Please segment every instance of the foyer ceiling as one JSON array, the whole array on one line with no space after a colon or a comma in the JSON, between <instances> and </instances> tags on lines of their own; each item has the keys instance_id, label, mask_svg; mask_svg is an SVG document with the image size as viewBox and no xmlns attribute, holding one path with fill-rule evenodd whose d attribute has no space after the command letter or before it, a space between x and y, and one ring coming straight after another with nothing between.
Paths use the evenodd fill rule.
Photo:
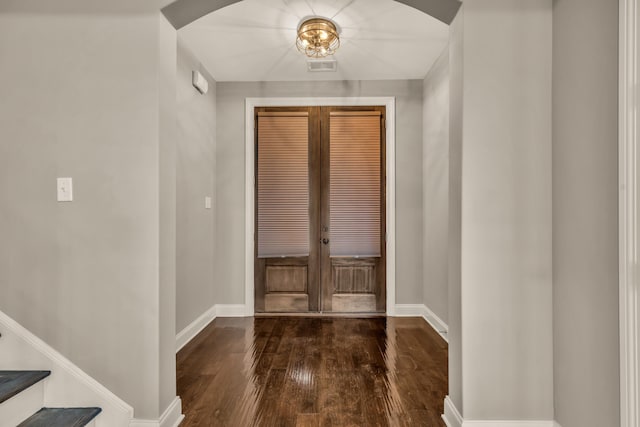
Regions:
<instances>
[{"instance_id":1,"label":"foyer ceiling","mask_svg":"<svg viewBox=\"0 0 640 427\"><path fill-rule=\"evenodd\" d=\"M245 0L216 11L197 20L179 30L179 37L196 55L217 81L285 81L422 79L445 48L448 38L448 26L440 21L404 4L391 0ZM302 20L311 16L330 17L339 27L341 45L336 54L327 58L338 60L338 70L334 72L307 72L307 57L295 48L296 29Z\"/></svg>"}]
</instances>

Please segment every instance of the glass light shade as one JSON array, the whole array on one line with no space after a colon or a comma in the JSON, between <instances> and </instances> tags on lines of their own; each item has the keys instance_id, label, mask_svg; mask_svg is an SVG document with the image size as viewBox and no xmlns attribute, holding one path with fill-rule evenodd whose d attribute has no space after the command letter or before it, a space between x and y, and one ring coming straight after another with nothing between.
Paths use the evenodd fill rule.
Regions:
<instances>
[{"instance_id":1,"label":"glass light shade","mask_svg":"<svg viewBox=\"0 0 640 427\"><path fill-rule=\"evenodd\" d=\"M298 29L296 44L298 49L309 57L314 58L319 58L334 54L340 45L340 41L336 25L328 19L322 18L311 18L301 23Z\"/></svg>"}]
</instances>

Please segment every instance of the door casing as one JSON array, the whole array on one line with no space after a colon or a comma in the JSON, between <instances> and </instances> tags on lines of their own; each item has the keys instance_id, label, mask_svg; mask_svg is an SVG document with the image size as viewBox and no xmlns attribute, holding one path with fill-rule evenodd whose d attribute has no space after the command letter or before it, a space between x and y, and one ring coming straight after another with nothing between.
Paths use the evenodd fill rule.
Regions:
<instances>
[{"instance_id":1,"label":"door casing","mask_svg":"<svg viewBox=\"0 0 640 427\"><path fill-rule=\"evenodd\" d=\"M637 83L640 78L640 6L640 0L619 0L619 139L618 143L619 161L619 307L620 371L620 427L640 427L640 282L638 274L638 265L637 248L640 244L640 211L637 206L640 190L640 164L637 153L640 152L640 134L637 127L640 122L639 98Z\"/></svg>"},{"instance_id":2,"label":"door casing","mask_svg":"<svg viewBox=\"0 0 640 427\"><path fill-rule=\"evenodd\" d=\"M386 161L386 235L386 315L391 316L395 315L395 238L396 234L395 223L395 97L328 97L326 98L247 98L245 102L245 250L245 293L244 310L246 316L254 316L254 259L255 251L254 247L255 217L255 126L254 111L256 107L328 106L384 106L386 110L386 133L385 137Z\"/></svg>"}]
</instances>

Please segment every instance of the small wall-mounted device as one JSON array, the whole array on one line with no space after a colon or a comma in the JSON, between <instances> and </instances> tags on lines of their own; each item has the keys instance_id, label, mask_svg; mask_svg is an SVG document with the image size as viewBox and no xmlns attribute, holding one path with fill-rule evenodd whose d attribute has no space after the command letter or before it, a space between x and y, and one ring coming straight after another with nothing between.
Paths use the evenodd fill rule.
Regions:
<instances>
[{"instance_id":1,"label":"small wall-mounted device","mask_svg":"<svg viewBox=\"0 0 640 427\"><path fill-rule=\"evenodd\" d=\"M63 177L61 178L57 178L57 201L62 202L69 202L73 201L73 192L72 177Z\"/></svg>"},{"instance_id":2,"label":"small wall-mounted device","mask_svg":"<svg viewBox=\"0 0 640 427\"><path fill-rule=\"evenodd\" d=\"M193 72L192 70L192 83L195 88L202 94L206 94L208 90L208 82L204 76L199 72L194 70Z\"/></svg>"}]
</instances>

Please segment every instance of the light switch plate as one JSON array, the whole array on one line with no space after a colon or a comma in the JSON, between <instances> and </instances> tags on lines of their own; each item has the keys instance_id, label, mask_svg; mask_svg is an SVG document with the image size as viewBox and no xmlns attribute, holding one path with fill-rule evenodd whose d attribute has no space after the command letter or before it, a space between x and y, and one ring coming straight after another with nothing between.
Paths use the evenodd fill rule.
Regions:
<instances>
[{"instance_id":1,"label":"light switch plate","mask_svg":"<svg viewBox=\"0 0 640 427\"><path fill-rule=\"evenodd\" d=\"M57 201L62 202L69 202L73 201L73 192L72 177L63 177L61 178L57 178Z\"/></svg>"},{"instance_id":2,"label":"light switch plate","mask_svg":"<svg viewBox=\"0 0 640 427\"><path fill-rule=\"evenodd\" d=\"M207 196L205 198L205 209L211 209L212 205L212 198Z\"/></svg>"}]
</instances>

